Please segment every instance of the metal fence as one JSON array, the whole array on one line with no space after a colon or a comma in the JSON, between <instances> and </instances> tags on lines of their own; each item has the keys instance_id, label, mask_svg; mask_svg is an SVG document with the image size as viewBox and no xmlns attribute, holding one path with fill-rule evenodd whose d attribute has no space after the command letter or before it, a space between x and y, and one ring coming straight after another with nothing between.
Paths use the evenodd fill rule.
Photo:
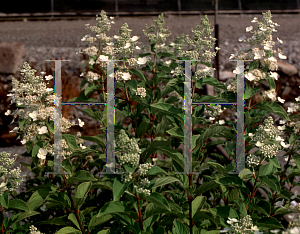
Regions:
<instances>
[{"instance_id":1,"label":"metal fence","mask_svg":"<svg viewBox=\"0 0 300 234\"><path fill-rule=\"evenodd\" d=\"M21 13L52 12L85 11L99 11L104 10L108 12L133 12L170 11L203 11L214 10L214 0L192 0L188 1L178 0L42 0L28 0L26 1L21 1L17 3L14 1L6 1L6 4L2 5L0 9L0 12L5 13ZM223 0L219 0L218 6L219 10L276 10L299 9L299 0Z\"/></svg>"}]
</instances>

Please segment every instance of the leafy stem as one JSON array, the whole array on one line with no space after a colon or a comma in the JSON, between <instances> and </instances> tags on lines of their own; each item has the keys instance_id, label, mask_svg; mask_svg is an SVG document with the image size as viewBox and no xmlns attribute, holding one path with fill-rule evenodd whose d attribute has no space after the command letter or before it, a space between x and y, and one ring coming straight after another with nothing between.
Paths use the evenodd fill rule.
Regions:
<instances>
[{"instance_id":1,"label":"leafy stem","mask_svg":"<svg viewBox=\"0 0 300 234\"><path fill-rule=\"evenodd\" d=\"M76 209L76 207L72 198L71 191L70 192L70 187L68 185L66 178L64 174L62 174L62 176L64 180L66 187L68 196L71 202L74 212L75 216L76 216L77 222L78 222L82 233L85 234L84 229L80 220L79 215L79 209ZM64 170L63 171L64 173Z\"/></svg>"}]
</instances>

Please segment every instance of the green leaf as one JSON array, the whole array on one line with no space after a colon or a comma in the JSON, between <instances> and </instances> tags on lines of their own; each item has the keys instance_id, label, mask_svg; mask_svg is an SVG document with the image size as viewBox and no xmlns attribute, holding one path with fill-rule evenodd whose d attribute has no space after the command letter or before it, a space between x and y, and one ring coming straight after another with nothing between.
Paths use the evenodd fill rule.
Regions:
<instances>
[{"instance_id":1,"label":"green leaf","mask_svg":"<svg viewBox=\"0 0 300 234\"><path fill-rule=\"evenodd\" d=\"M107 214L124 214L128 216L133 217L137 219L138 219L138 217L136 213L132 211L129 207L124 204L124 202L118 201L110 201L109 203L103 206L97 215L97 218Z\"/></svg>"},{"instance_id":2,"label":"green leaf","mask_svg":"<svg viewBox=\"0 0 300 234\"><path fill-rule=\"evenodd\" d=\"M89 98L85 96L84 92L86 91L84 90L82 91L81 92L78 97L75 97L67 101L68 102L97 102L97 100L93 98Z\"/></svg>"},{"instance_id":3,"label":"green leaf","mask_svg":"<svg viewBox=\"0 0 300 234\"><path fill-rule=\"evenodd\" d=\"M87 194L91 188L91 182L85 182L81 184L77 187L77 191L75 195L76 198L84 198Z\"/></svg>"},{"instance_id":4,"label":"green leaf","mask_svg":"<svg viewBox=\"0 0 300 234\"><path fill-rule=\"evenodd\" d=\"M54 192L49 188L42 188L40 189L39 189L32 194L28 202L28 206L31 211L35 210L37 208L47 199L51 192L52 193Z\"/></svg>"},{"instance_id":5,"label":"green leaf","mask_svg":"<svg viewBox=\"0 0 300 234\"><path fill-rule=\"evenodd\" d=\"M69 220L79 229L80 229L80 226L75 215L76 214L70 213L68 217Z\"/></svg>"},{"instance_id":6,"label":"green leaf","mask_svg":"<svg viewBox=\"0 0 300 234\"><path fill-rule=\"evenodd\" d=\"M126 183L122 183L118 177L116 177L114 178L113 189L113 201L118 201L123 195L126 189L127 188Z\"/></svg>"},{"instance_id":7,"label":"green leaf","mask_svg":"<svg viewBox=\"0 0 300 234\"><path fill-rule=\"evenodd\" d=\"M55 217L51 219L49 219L45 221L41 221L40 224L56 225L59 226L68 226L68 223L64 221L64 217L63 219L64 215L63 217Z\"/></svg>"},{"instance_id":8,"label":"green leaf","mask_svg":"<svg viewBox=\"0 0 300 234\"><path fill-rule=\"evenodd\" d=\"M256 94L260 89L260 87L254 88L252 90L252 88L249 84L245 83L246 89L245 87L244 99L246 100L250 98Z\"/></svg>"},{"instance_id":9,"label":"green leaf","mask_svg":"<svg viewBox=\"0 0 300 234\"><path fill-rule=\"evenodd\" d=\"M22 200L18 199L12 199L14 200L10 200L9 203L9 208L10 208L26 211L30 211L29 207L28 207L27 203Z\"/></svg>"},{"instance_id":10,"label":"green leaf","mask_svg":"<svg viewBox=\"0 0 300 234\"><path fill-rule=\"evenodd\" d=\"M152 104L151 107L158 110L159 111L164 112L162 113L170 115L176 118L183 123L184 121L183 117L183 113L181 109L180 108L176 108L173 104L165 103L154 103L156 104Z\"/></svg>"},{"instance_id":11,"label":"green leaf","mask_svg":"<svg viewBox=\"0 0 300 234\"><path fill-rule=\"evenodd\" d=\"M207 129L206 130L204 133L199 136L200 135L194 135L193 138L192 147L193 149L197 146L199 145L201 147L205 141L211 138L212 137L218 137L220 133L225 131L226 132L228 131L227 127L221 126L212 126ZM194 142L194 138L196 139Z\"/></svg>"},{"instance_id":12,"label":"green leaf","mask_svg":"<svg viewBox=\"0 0 300 234\"><path fill-rule=\"evenodd\" d=\"M228 206L221 206L223 207L219 206L221 207L211 208L208 210L211 211L214 215L218 215L219 216L227 219L228 218L239 218L239 217L236 211L232 208Z\"/></svg>"},{"instance_id":13,"label":"green leaf","mask_svg":"<svg viewBox=\"0 0 300 234\"><path fill-rule=\"evenodd\" d=\"M46 144L46 142L38 141L40 142L38 142L33 146L32 153L32 157L35 157L38 153L39 149L44 147Z\"/></svg>"},{"instance_id":14,"label":"green leaf","mask_svg":"<svg viewBox=\"0 0 300 234\"><path fill-rule=\"evenodd\" d=\"M167 209L163 206L159 206L154 204L155 203L152 203L148 204L145 211L144 218L146 218L150 217L154 215L169 213L169 210Z\"/></svg>"},{"instance_id":15,"label":"green leaf","mask_svg":"<svg viewBox=\"0 0 300 234\"><path fill-rule=\"evenodd\" d=\"M273 169L273 163L268 163L265 165L261 166L261 168L259 176L264 176L273 174L274 170Z\"/></svg>"},{"instance_id":16,"label":"green leaf","mask_svg":"<svg viewBox=\"0 0 300 234\"><path fill-rule=\"evenodd\" d=\"M189 231L185 224L180 221L176 219L175 218L174 223L173 234L189 234Z\"/></svg>"},{"instance_id":17,"label":"green leaf","mask_svg":"<svg viewBox=\"0 0 300 234\"><path fill-rule=\"evenodd\" d=\"M202 220L209 219L213 222L218 226L218 222L217 218L215 218L213 214L210 212L206 210L201 210L197 212L196 213L193 218L195 220Z\"/></svg>"},{"instance_id":18,"label":"green leaf","mask_svg":"<svg viewBox=\"0 0 300 234\"><path fill-rule=\"evenodd\" d=\"M201 210L206 200L206 197L201 196L201 197L199 196L195 198L192 202L192 217L194 217L195 213L199 210Z\"/></svg>"},{"instance_id":19,"label":"green leaf","mask_svg":"<svg viewBox=\"0 0 300 234\"><path fill-rule=\"evenodd\" d=\"M174 56L174 54L166 52L160 52L156 54L158 55L157 56L160 58L164 58L167 57L173 60L174 60L178 59Z\"/></svg>"},{"instance_id":20,"label":"green leaf","mask_svg":"<svg viewBox=\"0 0 300 234\"><path fill-rule=\"evenodd\" d=\"M263 183L274 191L277 191L275 192L280 193L280 185L278 180L272 175L267 175L269 176L259 176L259 180L263 182Z\"/></svg>"},{"instance_id":21,"label":"green leaf","mask_svg":"<svg viewBox=\"0 0 300 234\"><path fill-rule=\"evenodd\" d=\"M249 68L249 72L251 72L251 71L256 69L260 66L259 65L258 61L252 61L250 64Z\"/></svg>"},{"instance_id":22,"label":"green leaf","mask_svg":"<svg viewBox=\"0 0 300 234\"><path fill-rule=\"evenodd\" d=\"M141 71L137 69L131 68L130 70L129 68L129 73L141 79L147 84L148 84L148 82L144 75Z\"/></svg>"},{"instance_id":23,"label":"green leaf","mask_svg":"<svg viewBox=\"0 0 300 234\"><path fill-rule=\"evenodd\" d=\"M80 171L77 171L75 175L67 179L68 184L73 184L75 182L80 182L93 181L97 181L97 179L87 171L82 170L78 170Z\"/></svg>"},{"instance_id":24,"label":"green leaf","mask_svg":"<svg viewBox=\"0 0 300 234\"><path fill-rule=\"evenodd\" d=\"M106 144L102 138L98 136L80 136L82 137L78 137L80 138L84 140L85 140L97 143L99 145L104 148L106 147Z\"/></svg>"},{"instance_id":25,"label":"green leaf","mask_svg":"<svg viewBox=\"0 0 300 234\"><path fill-rule=\"evenodd\" d=\"M277 168L280 168L281 170L281 166L279 162L277 157L274 157L269 159L272 164L273 162L273 166Z\"/></svg>"},{"instance_id":26,"label":"green leaf","mask_svg":"<svg viewBox=\"0 0 300 234\"><path fill-rule=\"evenodd\" d=\"M228 202L230 202L230 203L236 200L241 200L239 193L239 190L235 188L233 189L230 191L229 190L228 197Z\"/></svg>"},{"instance_id":27,"label":"green leaf","mask_svg":"<svg viewBox=\"0 0 300 234\"><path fill-rule=\"evenodd\" d=\"M110 233L110 229L106 229L108 230L103 230L98 232L97 234L109 234Z\"/></svg>"},{"instance_id":28,"label":"green leaf","mask_svg":"<svg viewBox=\"0 0 300 234\"><path fill-rule=\"evenodd\" d=\"M216 78L209 76L202 78L203 79L203 83L206 84L219 88L225 90L227 90L226 86L218 81Z\"/></svg>"},{"instance_id":29,"label":"green leaf","mask_svg":"<svg viewBox=\"0 0 300 234\"><path fill-rule=\"evenodd\" d=\"M196 194L197 196L201 194L205 193L205 192L215 188L216 187L220 185L214 181L207 181L209 182L205 182L201 184L201 185L197 187L196 192Z\"/></svg>"},{"instance_id":30,"label":"green leaf","mask_svg":"<svg viewBox=\"0 0 300 234\"><path fill-rule=\"evenodd\" d=\"M270 78L266 79L269 85L270 89L276 89L276 85L274 79L273 78Z\"/></svg>"},{"instance_id":31,"label":"green leaf","mask_svg":"<svg viewBox=\"0 0 300 234\"><path fill-rule=\"evenodd\" d=\"M51 121L49 124L46 120L45 122L46 124L51 133L54 134L55 132L54 125L54 121Z\"/></svg>"},{"instance_id":32,"label":"green leaf","mask_svg":"<svg viewBox=\"0 0 300 234\"><path fill-rule=\"evenodd\" d=\"M151 184L149 185L154 184L151 188L153 189L154 188L166 185L167 184L169 184L175 182L179 182L179 179L176 178L171 176L167 176L169 177L164 177L158 178L154 180L153 180L149 183Z\"/></svg>"},{"instance_id":33,"label":"green leaf","mask_svg":"<svg viewBox=\"0 0 300 234\"><path fill-rule=\"evenodd\" d=\"M256 108L264 110L266 110L279 116L289 121L290 121L290 119L287 114L283 107L278 104L274 102L270 101L271 102L258 103L256 106Z\"/></svg>"},{"instance_id":34,"label":"green leaf","mask_svg":"<svg viewBox=\"0 0 300 234\"><path fill-rule=\"evenodd\" d=\"M148 176L155 175L165 174L166 176L167 172L159 167L155 166L151 166L153 167L151 169L147 171L146 175Z\"/></svg>"},{"instance_id":35,"label":"green leaf","mask_svg":"<svg viewBox=\"0 0 300 234\"><path fill-rule=\"evenodd\" d=\"M162 195L156 192L153 192L149 195L151 196L146 195L142 193L141 192L140 197L159 206L162 206L163 208L168 210L171 211L168 203L165 197Z\"/></svg>"},{"instance_id":36,"label":"green leaf","mask_svg":"<svg viewBox=\"0 0 300 234\"><path fill-rule=\"evenodd\" d=\"M133 79L135 80L128 80L130 81L126 82L126 85L130 87L134 90L137 90L137 80Z\"/></svg>"},{"instance_id":37,"label":"green leaf","mask_svg":"<svg viewBox=\"0 0 300 234\"><path fill-rule=\"evenodd\" d=\"M76 142L76 139L74 135L68 134L62 134L63 139L67 142L68 146L72 149L77 149L79 148Z\"/></svg>"},{"instance_id":38,"label":"green leaf","mask_svg":"<svg viewBox=\"0 0 300 234\"><path fill-rule=\"evenodd\" d=\"M94 83L89 83L89 85L85 88L84 92L85 96L87 96L95 91L96 91L101 87L99 86Z\"/></svg>"},{"instance_id":39,"label":"green leaf","mask_svg":"<svg viewBox=\"0 0 300 234\"><path fill-rule=\"evenodd\" d=\"M22 132L24 127L24 126L27 121L27 119L20 119L19 122L19 127Z\"/></svg>"},{"instance_id":40,"label":"green leaf","mask_svg":"<svg viewBox=\"0 0 300 234\"><path fill-rule=\"evenodd\" d=\"M61 193L51 195L49 199L48 197L48 201L50 201L54 203L58 203L64 207L69 207L67 208L71 209L71 202L69 198L66 194L59 192Z\"/></svg>"},{"instance_id":41,"label":"green leaf","mask_svg":"<svg viewBox=\"0 0 300 234\"><path fill-rule=\"evenodd\" d=\"M70 227L65 227L59 230L56 234L75 234L80 233L82 232L74 228L69 226Z\"/></svg>"},{"instance_id":42,"label":"green leaf","mask_svg":"<svg viewBox=\"0 0 300 234\"><path fill-rule=\"evenodd\" d=\"M111 215L106 215L99 217L96 216L98 215L94 215L90 221L88 227L89 231L90 231L97 226L102 224L108 221L112 218L114 217Z\"/></svg>"},{"instance_id":43,"label":"green leaf","mask_svg":"<svg viewBox=\"0 0 300 234\"><path fill-rule=\"evenodd\" d=\"M7 226L10 226L14 224L15 223L17 223L22 220L35 215L40 214L40 212L34 211L28 211L24 212L21 212L13 216L9 221Z\"/></svg>"},{"instance_id":44,"label":"green leaf","mask_svg":"<svg viewBox=\"0 0 300 234\"><path fill-rule=\"evenodd\" d=\"M9 198L8 200L10 193L9 191L5 191L2 195L1 197L0 195L0 203L6 210L9 206Z\"/></svg>"},{"instance_id":45,"label":"green leaf","mask_svg":"<svg viewBox=\"0 0 300 234\"><path fill-rule=\"evenodd\" d=\"M283 225L277 220L275 218L271 217L263 217L254 224L258 226L258 228L263 227L261 228L275 229L279 228L280 229L284 229Z\"/></svg>"},{"instance_id":46,"label":"green leaf","mask_svg":"<svg viewBox=\"0 0 300 234\"><path fill-rule=\"evenodd\" d=\"M296 141L297 137L295 133L293 132L290 137L289 142L290 145L294 143Z\"/></svg>"},{"instance_id":47,"label":"green leaf","mask_svg":"<svg viewBox=\"0 0 300 234\"><path fill-rule=\"evenodd\" d=\"M171 136L180 138L183 142L184 138L184 135L180 127L175 127L167 131L166 132L171 135Z\"/></svg>"},{"instance_id":48,"label":"green leaf","mask_svg":"<svg viewBox=\"0 0 300 234\"><path fill-rule=\"evenodd\" d=\"M204 95L202 96L198 99L195 100L195 102L206 102L213 103L224 102L228 102L225 98L213 96L208 95ZM194 102L194 99L193 100Z\"/></svg>"},{"instance_id":49,"label":"green leaf","mask_svg":"<svg viewBox=\"0 0 300 234\"><path fill-rule=\"evenodd\" d=\"M137 131L138 137L142 137L143 134L152 127L152 124L145 121L144 121L137 127Z\"/></svg>"},{"instance_id":50,"label":"green leaf","mask_svg":"<svg viewBox=\"0 0 300 234\"><path fill-rule=\"evenodd\" d=\"M258 204L249 203L248 206L249 209L257 211L267 216L270 216L271 208L271 206L269 202L264 200L262 200L257 203Z\"/></svg>"},{"instance_id":51,"label":"green leaf","mask_svg":"<svg viewBox=\"0 0 300 234\"><path fill-rule=\"evenodd\" d=\"M233 202L235 203L238 208L239 212L245 217L247 216L247 210L244 202L240 200L234 200Z\"/></svg>"},{"instance_id":52,"label":"green leaf","mask_svg":"<svg viewBox=\"0 0 300 234\"><path fill-rule=\"evenodd\" d=\"M163 154L165 154L170 158L175 161L184 169L184 166L183 155L179 152L171 148L169 148L161 146L162 147L157 147L159 151L160 150Z\"/></svg>"}]
</instances>

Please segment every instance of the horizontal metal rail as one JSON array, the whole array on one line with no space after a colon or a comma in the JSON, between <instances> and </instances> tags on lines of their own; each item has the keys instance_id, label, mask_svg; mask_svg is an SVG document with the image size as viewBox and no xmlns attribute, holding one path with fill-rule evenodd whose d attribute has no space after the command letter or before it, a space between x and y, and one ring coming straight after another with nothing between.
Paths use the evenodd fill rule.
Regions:
<instances>
[{"instance_id":1,"label":"horizontal metal rail","mask_svg":"<svg viewBox=\"0 0 300 234\"><path fill-rule=\"evenodd\" d=\"M74 20L82 18L83 19L90 18L94 18L96 14L100 15L100 10L98 11L79 11L57 12L50 12L42 13L44 12L30 13L0 13L0 21L5 21L12 20L10 21L19 20L55 20L66 19L70 20L74 19ZM214 15L216 11L212 10L205 11L158 11L144 12L140 11L132 12L107 12L107 15L116 16L147 16L158 15L162 13L166 16L171 15ZM218 14L261 14L264 10L218 10ZM286 9L284 10L271 10L272 14L300 14L300 9Z\"/></svg>"}]
</instances>

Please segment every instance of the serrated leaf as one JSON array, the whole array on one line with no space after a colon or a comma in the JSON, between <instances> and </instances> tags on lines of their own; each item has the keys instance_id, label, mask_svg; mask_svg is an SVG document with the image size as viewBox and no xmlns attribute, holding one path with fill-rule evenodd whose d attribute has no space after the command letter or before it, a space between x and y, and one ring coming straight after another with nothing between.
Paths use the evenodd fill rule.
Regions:
<instances>
[{"instance_id":1,"label":"serrated leaf","mask_svg":"<svg viewBox=\"0 0 300 234\"><path fill-rule=\"evenodd\" d=\"M168 203L165 197L162 195L156 192L152 192L150 195L150 196L144 194L140 194L140 197L146 200L159 206L161 206L170 211L171 211Z\"/></svg>"},{"instance_id":2,"label":"serrated leaf","mask_svg":"<svg viewBox=\"0 0 300 234\"><path fill-rule=\"evenodd\" d=\"M9 208L10 208L26 211L30 211L29 207L28 207L27 203L22 200L18 199L12 199L14 200L9 200Z\"/></svg>"},{"instance_id":3,"label":"serrated leaf","mask_svg":"<svg viewBox=\"0 0 300 234\"><path fill-rule=\"evenodd\" d=\"M123 195L126 189L127 188L126 183L122 183L118 177L116 177L114 178L113 189L113 201L118 201Z\"/></svg>"},{"instance_id":4,"label":"serrated leaf","mask_svg":"<svg viewBox=\"0 0 300 234\"><path fill-rule=\"evenodd\" d=\"M252 88L249 84L245 83L246 86L244 95L244 99L246 100L250 98L256 94L260 89L260 87L254 88L252 90Z\"/></svg>"},{"instance_id":5,"label":"serrated leaf","mask_svg":"<svg viewBox=\"0 0 300 234\"><path fill-rule=\"evenodd\" d=\"M76 198L81 198L85 197L87 193L88 193L91 188L91 182L85 182L81 184L77 187L77 191L75 195Z\"/></svg>"},{"instance_id":6,"label":"serrated leaf","mask_svg":"<svg viewBox=\"0 0 300 234\"><path fill-rule=\"evenodd\" d=\"M287 114L283 107L278 104L274 102L270 101L271 102L258 103L256 106L256 108L264 110L266 110L279 116L289 121L290 121L290 119Z\"/></svg>"},{"instance_id":7,"label":"serrated leaf","mask_svg":"<svg viewBox=\"0 0 300 234\"><path fill-rule=\"evenodd\" d=\"M147 171L146 175L148 176L155 175L159 175L163 174L166 175L167 173L167 172L159 167L155 166L152 166L150 170Z\"/></svg>"},{"instance_id":8,"label":"serrated leaf","mask_svg":"<svg viewBox=\"0 0 300 234\"><path fill-rule=\"evenodd\" d=\"M70 227L65 227L59 230L56 234L75 234L80 233L82 232L74 228L69 226Z\"/></svg>"},{"instance_id":9,"label":"serrated leaf","mask_svg":"<svg viewBox=\"0 0 300 234\"><path fill-rule=\"evenodd\" d=\"M206 200L206 197L201 196L201 197L199 196L195 198L192 202L192 217L194 217L195 213L199 210L201 210Z\"/></svg>"},{"instance_id":10,"label":"serrated leaf","mask_svg":"<svg viewBox=\"0 0 300 234\"><path fill-rule=\"evenodd\" d=\"M278 229L276 228L282 229L284 228L280 222L274 218L272 217L263 217L254 224L258 226L259 229L261 227L271 229Z\"/></svg>"},{"instance_id":11,"label":"serrated leaf","mask_svg":"<svg viewBox=\"0 0 300 234\"><path fill-rule=\"evenodd\" d=\"M219 82L216 78L209 76L201 78L203 79L203 83L206 84L219 88L225 90L227 90L226 86L222 83Z\"/></svg>"}]
</instances>

